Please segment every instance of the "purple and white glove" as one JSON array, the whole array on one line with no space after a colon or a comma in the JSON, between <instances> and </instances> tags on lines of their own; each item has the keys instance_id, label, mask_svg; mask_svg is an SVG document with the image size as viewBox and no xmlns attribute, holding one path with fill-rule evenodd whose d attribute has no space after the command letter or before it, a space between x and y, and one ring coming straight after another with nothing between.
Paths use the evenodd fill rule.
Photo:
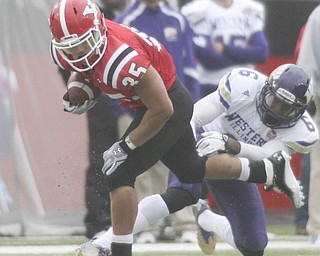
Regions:
<instances>
[{"instance_id":1,"label":"purple and white glove","mask_svg":"<svg viewBox=\"0 0 320 256\"><path fill-rule=\"evenodd\" d=\"M219 153L226 153L227 151L226 145L228 141L229 137L228 136L224 134L220 134L220 133L215 131L211 131L209 132L205 132L201 134L203 138L196 143L196 148L199 156L210 156Z\"/></svg>"}]
</instances>

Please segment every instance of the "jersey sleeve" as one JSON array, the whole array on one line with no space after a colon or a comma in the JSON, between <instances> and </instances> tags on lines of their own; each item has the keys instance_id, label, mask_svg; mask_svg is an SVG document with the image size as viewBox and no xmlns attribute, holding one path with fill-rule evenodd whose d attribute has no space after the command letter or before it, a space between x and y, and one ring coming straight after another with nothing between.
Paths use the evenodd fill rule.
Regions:
<instances>
[{"instance_id":1,"label":"jersey sleeve","mask_svg":"<svg viewBox=\"0 0 320 256\"><path fill-rule=\"evenodd\" d=\"M251 34L248 45L245 47L241 47L230 44L229 45L225 45L224 53L238 63L238 64L243 63L261 63L266 62L269 56L269 47L267 38L263 31L258 31L252 34Z\"/></svg>"},{"instance_id":2,"label":"jersey sleeve","mask_svg":"<svg viewBox=\"0 0 320 256\"><path fill-rule=\"evenodd\" d=\"M241 69L233 69L220 80L218 88L219 99L226 111L230 108L231 105L236 103L236 99L237 101L241 97L240 92L243 84L249 85L248 81L246 82L244 77L241 76ZM246 69L243 70L247 71Z\"/></svg>"},{"instance_id":3,"label":"jersey sleeve","mask_svg":"<svg viewBox=\"0 0 320 256\"><path fill-rule=\"evenodd\" d=\"M298 122L294 127L291 127L289 131L280 131L281 136L283 137L282 139L286 144L289 147L294 151L296 152L305 154L310 152L313 146L319 138L318 127L317 129L316 125L310 116L306 111Z\"/></svg>"},{"instance_id":4,"label":"jersey sleeve","mask_svg":"<svg viewBox=\"0 0 320 256\"><path fill-rule=\"evenodd\" d=\"M239 61L233 58L230 55L222 54L215 52L212 45L211 38L210 36L202 35L196 34L198 35L194 35L193 39L195 52L198 59L201 63L202 65L208 69L218 69L234 65L239 64Z\"/></svg>"},{"instance_id":5,"label":"jersey sleeve","mask_svg":"<svg viewBox=\"0 0 320 256\"><path fill-rule=\"evenodd\" d=\"M261 160L269 156L273 153L277 151L282 150L291 155L293 153L294 153L283 141L279 140L271 140L267 142L262 146L263 147L259 146L245 143L240 141L241 146L241 150L240 151L236 156L238 157L242 157L247 158L253 160Z\"/></svg>"},{"instance_id":6,"label":"jersey sleeve","mask_svg":"<svg viewBox=\"0 0 320 256\"><path fill-rule=\"evenodd\" d=\"M232 106L240 105L247 101L255 101L256 96L261 87L265 82L266 76L252 69L246 68L234 68L226 75L220 80L218 90L220 101L226 110L226 111Z\"/></svg>"},{"instance_id":7,"label":"jersey sleeve","mask_svg":"<svg viewBox=\"0 0 320 256\"><path fill-rule=\"evenodd\" d=\"M217 92L218 91L216 91L199 100L195 105L194 108L193 118L192 116L191 124L194 129L199 128L211 122L224 112L224 109L219 102L219 96Z\"/></svg>"},{"instance_id":8,"label":"jersey sleeve","mask_svg":"<svg viewBox=\"0 0 320 256\"><path fill-rule=\"evenodd\" d=\"M151 61L143 55L138 53L138 52L126 44L124 44L116 50L106 64L103 74L103 82L114 89L122 91L131 90L133 86L137 84L145 73L147 69L150 65Z\"/></svg>"}]
</instances>

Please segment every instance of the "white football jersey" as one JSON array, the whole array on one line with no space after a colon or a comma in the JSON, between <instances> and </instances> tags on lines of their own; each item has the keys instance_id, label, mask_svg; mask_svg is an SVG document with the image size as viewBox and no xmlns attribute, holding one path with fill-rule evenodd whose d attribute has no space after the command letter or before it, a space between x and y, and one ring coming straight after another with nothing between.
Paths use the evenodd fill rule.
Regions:
<instances>
[{"instance_id":1,"label":"white football jersey","mask_svg":"<svg viewBox=\"0 0 320 256\"><path fill-rule=\"evenodd\" d=\"M217 131L221 133L227 133L239 141L254 145L261 147L271 140L277 140L282 142L289 148L288 152L292 153L296 152L305 153L309 152L314 143L318 138L318 129L310 116L306 111L296 125L290 128L280 129L273 129L268 127L261 122L256 106L260 92L267 78L266 76L254 70L245 68L238 68L233 70L221 79L218 90L202 99L196 104L192 124L195 127L202 127L206 131ZM273 152L278 151L276 147Z\"/></svg>"},{"instance_id":2,"label":"white football jersey","mask_svg":"<svg viewBox=\"0 0 320 256\"><path fill-rule=\"evenodd\" d=\"M182 8L182 12L188 19L194 31L198 35L210 36L211 41L218 41L222 42L226 45L233 44L231 45L244 47L247 45L251 35L256 32L264 30L265 16L265 10L263 4L250 0L233 0L232 6L225 8L211 0L194 0ZM215 70L206 70L203 66L199 65L199 76L201 83L218 84L223 75L225 74L233 68L246 66L245 67L253 68L253 64L247 63L249 64L241 64L238 66L233 66Z\"/></svg>"}]
</instances>

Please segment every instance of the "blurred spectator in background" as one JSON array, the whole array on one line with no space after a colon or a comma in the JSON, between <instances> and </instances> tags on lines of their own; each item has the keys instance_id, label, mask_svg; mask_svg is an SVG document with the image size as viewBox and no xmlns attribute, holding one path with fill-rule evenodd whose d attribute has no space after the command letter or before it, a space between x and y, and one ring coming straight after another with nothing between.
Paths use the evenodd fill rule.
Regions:
<instances>
[{"instance_id":1,"label":"blurred spectator in background","mask_svg":"<svg viewBox=\"0 0 320 256\"><path fill-rule=\"evenodd\" d=\"M265 13L264 6L260 3L250 0L193 0L182 8L182 13L188 18L192 28L196 35L194 39L196 50L196 54L199 63L198 68L199 78L201 85L201 97L205 96L217 89L220 79L233 68L240 67L244 67L253 68L255 63L263 63L268 59L269 53L268 41L264 32L265 18Z\"/></svg>"},{"instance_id":2,"label":"blurred spectator in background","mask_svg":"<svg viewBox=\"0 0 320 256\"><path fill-rule=\"evenodd\" d=\"M110 147L113 143L119 139L118 116L124 111L117 107L117 101L111 99L105 95L101 94L95 107L87 111L89 142L89 147L88 151L89 155L89 165L86 171L86 175L85 196L87 212L85 216L86 237L90 239L102 232L106 230L111 226L110 205L110 200L106 180L101 170L104 163L102 156L104 151ZM126 1L124 0L100 0L96 2L107 19L114 19L117 14L125 7ZM66 69L58 68L63 77L65 83L67 84L70 74Z\"/></svg>"},{"instance_id":3,"label":"blurred spectator in background","mask_svg":"<svg viewBox=\"0 0 320 256\"><path fill-rule=\"evenodd\" d=\"M96 0L95 2L97 3L103 13L105 17L111 20L115 19L115 18L126 6L128 2L127 0Z\"/></svg>"},{"instance_id":4,"label":"blurred spectator in background","mask_svg":"<svg viewBox=\"0 0 320 256\"><path fill-rule=\"evenodd\" d=\"M192 32L190 25L185 17L166 2L159 0L136 0L132 5L127 8L116 17L116 22L131 26L153 37L163 44L173 58L174 63L176 67L176 72L179 78L191 93L196 102L200 96L200 89L198 79L196 72L196 63L192 40ZM158 231L154 230L146 231L138 235L137 242L143 243L156 241L156 237L161 240L171 240L175 239L175 234L181 235L181 242L192 242L196 241L196 229L191 207L189 207L176 214L165 219L160 225ZM167 188L168 173L167 168L160 161L152 168L138 177L135 186L139 201L147 196L163 192Z\"/></svg>"},{"instance_id":5,"label":"blurred spectator in background","mask_svg":"<svg viewBox=\"0 0 320 256\"><path fill-rule=\"evenodd\" d=\"M317 126L320 127L320 113L319 109L320 105L320 50L319 46L320 36L320 6L317 6L310 15L306 24L301 42L300 49L297 61L297 64L307 69L312 76L315 89L315 93L314 98L316 107L315 116L314 118ZM312 244L320 245L320 203L319 205L320 191L319 185L320 183L320 167L319 163L320 147L320 142L318 141L314 146L310 154L311 158L310 180L309 195L309 217L307 225L307 229Z\"/></svg>"}]
</instances>

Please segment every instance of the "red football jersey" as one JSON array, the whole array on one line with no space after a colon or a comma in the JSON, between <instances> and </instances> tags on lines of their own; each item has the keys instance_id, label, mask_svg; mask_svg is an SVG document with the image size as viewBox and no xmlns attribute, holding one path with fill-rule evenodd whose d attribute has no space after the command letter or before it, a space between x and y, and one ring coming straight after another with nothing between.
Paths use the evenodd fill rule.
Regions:
<instances>
[{"instance_id":1,"label":"red football jersey","mask_svg":"<svg viewBox=\"0 0 320 256\"><path fill-rule=\"evenodd\" d=\"M121 105L136 108L144 105L135 92L133 86L138 83L141 78L145 73L150 64L157 70L161 77L167 90L171 87L175 79L175 67L172 58L163 45L153 38L144 33L133 28L122 25L106 19L107 31L107 46L104 55L97 65L92 70L80 73L85 77L93 82L93 84L99 88L110 97L116 99L121 99ZM60 67L72 71L72 69L65 60L64 61L57 51L51 46L51 53L54 60Z\"/></svg>"}]
</instances>

